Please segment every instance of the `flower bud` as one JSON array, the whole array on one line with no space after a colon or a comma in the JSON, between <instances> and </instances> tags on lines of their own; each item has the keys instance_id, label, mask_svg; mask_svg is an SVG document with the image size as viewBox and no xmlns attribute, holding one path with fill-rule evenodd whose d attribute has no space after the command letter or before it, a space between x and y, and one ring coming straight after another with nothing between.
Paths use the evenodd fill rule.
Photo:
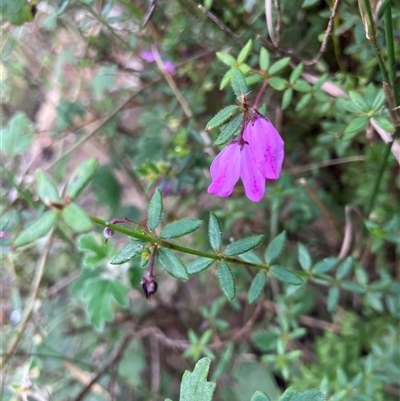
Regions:
<instances>
[{"instance_id":1,"label":"flower bud","mask_svg":"<svg viewBox=\"0 0 400 401\"><path fill-rule=\"evenodd\" d=\"M105 238L105 245L107 244L108 240L114 236L115 232L111 228L107 227L103 230L103 234Z\"/></svg>"},{"instance_id":2,"label":"flower bud","mask_svg":"<svg viewBox=\"0 0 400 401\"><path fill-rule=\"evenodd\" d=\"M156 293L158 286L157 282L155 281L155 277L146 275L146 276L142 278L141 283L144 293L147 299L150 300L152 295Z\"/></svg>"}]
</instances>

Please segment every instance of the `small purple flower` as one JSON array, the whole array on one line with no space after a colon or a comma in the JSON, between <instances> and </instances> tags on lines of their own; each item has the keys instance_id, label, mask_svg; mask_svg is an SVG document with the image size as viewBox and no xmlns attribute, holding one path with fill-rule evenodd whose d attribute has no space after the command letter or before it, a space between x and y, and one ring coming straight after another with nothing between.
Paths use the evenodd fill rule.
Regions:
<instances>
[{"instance_id":1,"label":"small purple flower","mask_svg":"<svg viewBox=\"0 0 400 401\"><path fill-rule=\"evenodd\" d=\"M219 153L211 165L210 170L212 182L208 188L208 193L223 197L228 197L233 191L233 187L241 177L245 190L246 195L252 202L258 202L264 197L266 179L278 179L280 174L284 156L284 143L279 134L270 121L257 115L248 122L244 130L242 137L230 144Z\"/></svg>"},{"instance_id":2,"label":"small purple flower","mask_svg":"<svg viewBox=\"0 0 400 401\"><path fill-rule=\"evenodd\" d=\"M161 58L158 52L148 51L150 50L144 50L140 52L140 57L145 61L149 63L153 62ZM164 69L170 73L171 75L175 75L176 73L176 69L172 62L168 60L164 61L162 61Z\"/></svg>"}]
</instances>

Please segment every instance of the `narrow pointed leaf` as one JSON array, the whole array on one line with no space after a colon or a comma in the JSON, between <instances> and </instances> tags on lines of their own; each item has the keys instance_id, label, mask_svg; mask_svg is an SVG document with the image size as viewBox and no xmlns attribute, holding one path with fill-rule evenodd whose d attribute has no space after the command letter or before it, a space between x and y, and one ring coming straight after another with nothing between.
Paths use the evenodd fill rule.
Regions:
<instances>
[{"instance_id":1,"label":"narrow pointed leaf","mask_svg":"<svg viewBox=\"0 0 400 401\"><path fill-rule=\"evenodd\" d=\"M150 201L148 211L147 226L150 231L154 231L159 225L161 220L162 212L163 211L162 194L161 192L157 187Z\"/></svg>"},{"instance_id":2,"label":"narrow pointed leaf","mask_svg":"<svg viewBox=\"0 0 400 401\"><path fill-rule=\"evenodd\" d=\"M339 288L335 287L331 287L328 293L327 302L327 308L329 312L334 312L336 309L338 304L340 293Z\"/></svg>"},{"instance_id":3,"label":"narrow pointed leaf","mask_svg":"<svg viewBox=\"0 0 400 401\"><path fill-rule=\"evenodd\" d=\"M283 232L273 239L269 244L266 251L265 256L265 260L267 263L271 263L273 261L279 256L283 249L285 245L286 241L286 233L284 230Z\"/></svg>"},{"instance_id":4,"label":"narrow pointed leaf","mask_svg":"<svg viewBox=\"0 0 400 401\"><path fill-rule=\"evenodd\" d=\"M233 68L233 70L231 80L231 84L234 92L237 98L240 99L248 93L248 89L244 75L241 70L237 68Z\"/></svg>"},{"instance_id":5,"label":"narrow pointed leaf","mask_svg":"<svg viewBox=\"0 0 400 401\"><path fill-rule=\"evenodd\" d=\"M73 230L78 233L83 233L88 231L92 228L92 224L90 219L87 215L82 208L75 204L72 203L62 210L62 217L69 227Z\"/></svg>"},{"instance_id":6,"label":"narrow pointed leaf","mask_svg":"<svg viewBox=\"0 0 400 401\"><path fill-rule=\"evenodd\" d=\"M184 280L188 280L189 276L185 266L179 258L170 250L165 248L158 249L158 259L160 263L167 272L172 276L178 279Z\"/></svg>"},{"instance_id":7,"label":"narrow pointed leaf","mask_svg":"<svg viewBox=\"0 0 400 401\"><path fill-rule=\"evenodd\" d=\"M321 261L317 262L313 267L312 270L316 273L326 273L330 271L339 263L339 259L335 257L329 257L331 258L326 258Z\"/></svg>"},{"instance_id":8,"label":"narrow pointed leaf","mask_svg":"<svg viewBox=\"0 0 400 401\"><path fill-rule=\"evenodd\" d=\"M346 128L343 136L342 139L346 141L351 139L356 136L359 132L365 129L368 123L369 119L367 116L361 116L363 117L358 117L354 118Z\"/></svg>"},{"instance_id":9,"label":"narrow pointed leaf","mask_svg":"<svg viewBox=\"0 0 400 401\"><path fill-rule=\"evenodd\" d=\"M279 280L285 283L292 285L300 285L304 283L303 279L291 271L280 266L274 265L273 267L272 265L270 270L273 275Z\"/></svg>"},{"instance_id":10,"label":"narrow pointed leaf","mask_svg":"<svg viewBox=\"0 0 400 401\"><path fill-rule=\"evenodd\" d=\"M270 59L268 51L263 47L262 47L260 51L260 55L259 60L261 70L266 71L267 71L270 63Z\"/></svg>"},{"instance_id":11,"label":"narrow pointed leaf","mask_svg":"<svg viewBox=\"0 0 400 401\"><path fill-rule=\"evenodd\" d=\"M267 277L264 271L259 271L252 281L248 295L248 299L250 304L254 303L260 296L265 286L266 280L267 282Z\"/></svg>"},{"instance_id":12,"label":"narrow pointed leaf","mask_svg":"<svg viewBox=\"0 0 400 401\"><path fill-rule=\"evenodd\" d=\"M239 110L238 106L234 105L229 105L218 112L208 123L205 130L209 131L222 125L223 124L232 117L239 112Z\"/></svg>"},{"instance_id":13,"label":"narrow pointed leaf","mask_svg":"<svg viewBox=\"0 0 400 401\"><path fill-rule=\"evenodd\" d=\"M276 74L278 72L284 68L289 64L290 60L289 56L276 62L270 67L268 71L270 75Z\"/></svg>"},{"instance_id":14,"label":"narrow pointed leaf","mask_svg":"<svg viewBox=\"0 0 400 401\"><path fill-rule=\"evenodd\" d=\"M37 220L32 224L20 232L12 245L16 248L31 243L43 237L48 234L52 227L54 227L57 222L60 212L56 210L51 210L46 212Z\"/></svg>"},{"instance_id":15,"label":"narrow pointed leaf","mask_svg":"<svg viewBox=\"0 0 400 401\"><path fill-rule=\"evenodd\" d=\"M218 265L217 272L220 286L222 290L229 300L231 300L235 297L236 289L235 283L234 280L234 276L229 266L224 262L220 262Z\"/></svg>"},{"instance_id":16,"label":"narrow pointed leaf","mask_svg":"<svg viewBox=\"0 0 400 401\"><path fill-rule=\"evenodd\" d=\"M308 271L311 269L312 264L312 260L310 255L306 246L300 243L298 245L298 260L303 270Z\"/></svg>"},{"instance_id":17,"label":"narrow pointed leaf","mask_svg":"<svg viewBox=\"0 0 400 401\"><path fill-rule=\"evenodd\" d=\"M245 62L252 48L252 40L250 39L247 43L242 49L239 54L237 60L238 64Z\"/></svg>"},{"instance_id":18,"label":"narrow pointed leaf","mask_svg":"<svg viewBox=\"0 0 400 401\"><path fill-rule=\"evenodd\" d=\"M239 114L235 116L223 127L222 126L221 132L217 139L214 143L214 146L220 146L224 145L230 141L239 131L241 127L243 120L243 114Z\"/></svg>"},{"instance_id":19,"label":"narrow pointed leaf","mask_svg":"<svg viewBox=\"0 0 400 401\"><path fill-rule=\"evenodd\" d=\"M67 190L67 196L72 200L76 199L79 195L89 183L92 179L97 169L98 165L98 161L95 159L89 159L81 164L74 172L71 177L68 183Z\"/></svg>"},{"instance_id":20,"label":"narrow pointed leaf","mask_svg":"<svg viewBox=\"0 0 400 401\"><path fill-rule=\"evenodd\" d=\"M174 222L166 226L161 232L160 237L164 239L176 238L184 236L197 230L203 223L203 221L193 218L186 218Z\"/></svg>"},{"instance_id":21,"label":"narrow pointed leaf","mask_svg":"<svg viewBox=\"0 0 400 401\"><path fill-rule=\"evenodd\" d=\"M124 246L113 259L112 259L110 263L116 265L122 264L127 262L133 258L135 256L141 253L144 248L144 243L140 241L131 241L131 242Z\"/></svg>"},{"instance_id":22,"label":"narrow pointed leaf","mask_svg":"<svg viewBox=\"0 0 400 401\"><path fill-rule=\"evenodd\" d=\"M259 391L256 391L252 396L250 401L271 401L269 397L263 392Z\"/></svg>"},{"instance_id":23,"label":"narrow pointed leaf","mask_svg":"<svg viewBox=\"0 0 400 401\"><path fill-rule=\"evenodd\" d=\"M349 95L350 99L353 104L358 110L358 111L365 112L369 111L369 108L363 97L356 92L352 91L349 91Z\"/></svg>"},{"instance_id":24,"label":"narrow pointed leaf","mask_svg":"<svg viewBox=\"0 0 400 401\"><path fill-rule=\"evenodd\" d=\"M218 59L228 66L231 67L235 65L236 65L236 59L231 55L227 53L219 52L217 52L216 55Z\"/></svg>"},{"instance_id":25,"label":"narrow pointed leaf","mask_svg":"<svg viewBox=\"0 0 400 401\"><path fill-rule=\"evenodd\" d=\"M210 244L214 251L218 252L221 248L222 242L222 231L220 223L218 219L214 213L210 212L208 231L209 238Z\"/></svg>"},{"instance_id":26,"label":"narrow pointed leaf","mask_svg":"<svg viewBox=\"0 0 400 401\"><path fill-rule=\"evenodd\" d=\"M214 261L214 259L206 258L207 257L204 257L196 259L188 264L187 265L187 270L190 275L200 273L200 272L205 270L209 267L211 266Z\"/></svg>"},{"instance_id":27,"label":"narrow pointed leaf","mask_svg":"<svg viewBox=\"0 0 400 401\"><path fill-rule=\"evenodd\" d=\"M61 201L58 190L56 186L53 182L50 177L41 170L40 169L36 171L37 191L39 197L46 205L50 205L53 203L58 203Z\"/></svg>"},{"instance_id":28,"label":"narrow pointed leaf","mask_svg":"<svg viewBox=\"0 0 400 401\"><path fill-rule=\"evenodd\" d=\"M234 242L228 245L226 249L225 254L228 256L233 256L237 255L242 254L256 247L263 241L264 237L264 235L256 235L258 236L253 236L244 238Z\"/></svg>"}]
</instances>

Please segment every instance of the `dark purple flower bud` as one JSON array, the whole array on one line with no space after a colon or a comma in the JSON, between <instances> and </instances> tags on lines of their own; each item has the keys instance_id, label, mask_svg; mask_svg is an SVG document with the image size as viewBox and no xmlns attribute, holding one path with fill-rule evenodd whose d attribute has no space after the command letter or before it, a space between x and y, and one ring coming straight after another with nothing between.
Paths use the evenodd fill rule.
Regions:
<instances>
[{"instance_id":1,"label":"dark purple flower bud","mask_svg":"<svg viewBox=\"0 0 400 401\"><path fill-rule=\"evenodd\" d=\"M105 245L107 244L108 240L114 236L115 232L111 228L107 227L103 230L103 234L105 238Z\"/></svg>"},{"instance_id":2,"label":"dark purple flower bud","mask_svg":"<svg viewBox=\"0 0 400 401\"><path fill-rule=\"evenodd\" d=\"M156 283L155 278L156 277L147 275L141 279L141 284L145 295L148 300L151 300L151 296L156 293L158 286L157 281Z\"/></svg>"}]
</instances>

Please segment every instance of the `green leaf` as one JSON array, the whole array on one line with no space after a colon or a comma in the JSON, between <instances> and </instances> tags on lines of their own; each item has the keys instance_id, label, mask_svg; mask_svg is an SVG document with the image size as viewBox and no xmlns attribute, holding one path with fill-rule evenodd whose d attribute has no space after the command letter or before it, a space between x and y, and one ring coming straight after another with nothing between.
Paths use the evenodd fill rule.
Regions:
<instances>
[{"instance_id":1,"label":"green leaf","mask_svg":"<svg viewBox=\"0 0 400 401\"><path fill-rule=\"evenodd\" d=\"M342 138L345 141L349 140L356 136L360 131L365 129L368 123L369 119L367 116L361 116L363 117L358 117L354 118L346 128L344 134Z\"/></svg>"},{"instance_id":2,"label":"green leaf","mask_svg":"<svg viewBox=\"0 0 400 401\"><path fill-rule=\"evenodd\" d=\"M374 119L379 127L383 129L385 131L390 133L391 132L394 130L394 126L391 122L387 117L374 117Z\"/></svg>"},{"instance_id":3,"label":"green leaf","mask_svg":"<svg viewBox=\"0 0 400 401\"><path fill-rule=\"evenodd\" d=\"M112 264L117 265L125 263L132 259L134 257L142 252L145 244L141 241L132 241L126 245L119 251L117 255L116 254L109 264Z\"/></svg>"},{"instance_id":4,"label":"green leaf","mask_svg":"<svg viewBox=\"0 0 400 401\"><path fill-rule=\"evenodd\" d=\"M299 78L300 77L303 70L304 66L301 62L292 72L290 75L289 80L290 83L292 84L296 82Z\"/></svg>"},{"instance_id":5,"label":"green leaf","mask_svg":"<svg viewBox=\"0 0 400 401\"><path fill-rule=\"evenodd\" d=\"M312 98L312 96L309 92L308 94L304 95L300 98L300 100L296 105L295 110L298 111L299 111L305 108L308 104Z\"/></svg>"},{"instance_id":6,"label":"green leaf","mask_svg":"<svg viewBox=\"0 0 400 401\"><path fill-rule=\"evenodd\" d=\"M10 120L7 127L0 130L0 149L6 156L14 156L22 154L27 150L28 150L34 139L34 131L32 123L26 115L21 112L17 112Z\"/></svg>"},{"instance_id":7,"label":"green leaf","mask_svg":"<svg viewBox=\"0 0 400 401\"><path fill-rule=\"evenodd\" d=\"M266 71L267 71L270 63L270 59L268 50L266 50L263 46L260 50L260 57L259 61L261 70Z\"/></svg>"},{"instance_id":8,"label":"green leaf","mask_svg":"<svg viewBox=\"0 0 400 401\"><path fill-rule=\"evenodd\" d=\"M346 258L338 268L336 272L336 277L338 280L342 280L345 277L351 272L353 265L353 258L350 256Z\"/></svg>"},{"instance_id":9,"label":"green leaf","mask_svg":"<svg viewBox=\"0 0 400 401\"><path fill-rule=\"evenodd\" d=\"M74 172L69 180L67 190L67 196L72 200L76 199L79 195L89 183L92 179L97 169L98 165L98 161L95 159L89 159L78 166Z\"/></svg>"},{"instance_id":10,"label":"green leaf","mask_svg":"<svg viewBox=\"0 0 400 401\"><path fill-rule=\"evenodd\" d=\"M334 312L336 309L338 304L340 293L339 288L335 287L331 287L329 290L327 298L327 308L329 312Z\"/></svg>"},{"instance_id":11,"label":"green leaf","mask_svg":"<svg viewBox=\"0 0 400 401\"><path fill-rule=\"evenodd\" d=\"M187 271L184 265L180 259L170 250L165 248L158 249L158 259L160 263L166 271L168 273L172 276L178 279L184 280L188 280L189 276Z\"/></svg>"},{"instance_id":12,"label":"green leaf","mask_svg":"<svg viewBox=\"0 0 400 401\"><path fill-rule=\"evenodd\" d=\"M264 271L259 271L252 281L248 294L249 305L250 304L254 303L260 296L265 286L266 280L267 282L267 277Z\"/></svg>"},{"instance_id":13,"label":"green leaf","mask_svg":"<svg viewBox=\"0 0 400 401\"><path fill-rule=\"evenodd\" d=\"M234 92L237 98L237 99L241 99L243 96L247 95L249 90L248 89L244 75L240 69L233 67L232 70L233 70L231 80L231 84Z\"/></svg>"},{"instance_id":14,"label":"green leaf","mask_svg":"<svg viewBox=\"0 0 400 401\"><path fill-rule=\"evenodd\" d=\"M356 293L365 293L366 289L364 287L357 283L350 281L344 281L340 283L340 284L342 288L348 291Z\"/></svg>"},{"instance_id":15,"label":"green leaf","mask_svg":"<svg viewBox=\"0 0 400 401\"><path fill-rule=\"evenodd\" d=\"M51 210L46 212L37 220L29 226L21 231L15 240L13 244L14 248L20 247L35 241L45 236L55 225L57 223L60 212L56 210Z\"/></svg>"},{"instance_id":16,"label":"green leaf","mask_svg":"<svg viewBox=\"0 0 400 401\"><path fill-rule=\"evenodd\" d=\"M292 285L301 285L304 283L303 279L296 274L291 271L280 266L274 265L273 267L272 265L270 270L273 275L279 280L285 283Z\"/></svg>"},{"instance_id":17,"label":"green leaf","mask_svg":"<svg viewBox=\"0 0 400 401\"><path fill-rule=\"evenodd\" d=\"M265 255L265 261L270 264L273 261L279 256L283 249L285 245L286 241L286 233L287 232L283 231L270 242L266 250Z\"/></svg>"},{"instance_id":18,"label":"green leaf","mask_svg":"<svg viewBox=\"0 0 400 401\"><path fill-rule=\"evenodd\" d=\"M223 124L232 117L239 112L239 110L238 106L234 105L229 105L223 109L218 112L208 123L205 130L209 131L222 125Z\"/></svg>"},{"instance_id":19,"label":"green leaf","mask_svg":"<svg viewBox=\"0 0 400 401\"><path fill-rule=\"evenodd\" d=\"M308 271L311 269L312 264L312 260L310 255L306 246L300 243L298 245L298 260L303 270Z\"/></svg>"},{"instance_id":20,"label":"green leaf","mask_svg":"<svg viewBox=\"0 0 400 401\"><path fill-rule=\"evenodd\" d=\"M191 372L186 370L183 376L180 389L180 401L212 401L216 386L215 383L209 382L206 380L208 375L211 362L211 359L207 357L204 357L197 362L193 371Z\"/></svg>"},{"instance_id":21,"label":"green leaf","mask_svg":"<svg viewBox=\"0 0 400 401\"><path fill-rule=\"evenodd\" d=\"M295 82L293 86L293 89L300 92L307 92L311 91L312 88L310 84L307 82L303 80L299 80Z\"/></svg>"},{"instance_id":22,"label":"green leaf","mask_svg":"<svg viewBox=\"0 0 400 401\"><path fill-rule=\"evenodd\" d=\"M103 330L105 322L112 321L114 317L113 303L115 302L122 307L126 307L128 304L128 288L118 281L111 280L100 277L96 277L87 280L82 294L82 297L86 304L86 311L89 318L89 322L98 329Z\"/></svg>"},{"instance_id":23,"label":"green leaf","mask_svg":"<svg viewBox=\"0 0 400 401\"><path fill-rule=\"evenodd\" d=\"M3 19L9 21L12 25L19 26L32 19L29 3L25 0L0 0L0 14Z\"/></svg>"},{"instance_id":24,"label":"green leaf","mask_svg":"<svg viewBox=\"0 0 400 401\"><path fill-rule=\"evenodd\" d=\"M321 261L317 262L312 268L313 272L318 273L326 273L333 269L338 263L339 259L335 257L329 257L331 258L326 258Z\"/></svg>"},{"instance_id":25,"label":"green leaf","mask_svg":"<svg viewBox=\"0 0 400 401\"><path fill-rule=\"evenodd\" d=\"M256 391L252 396L250 401L271 401L269 397L263 392L259 391Z\"/></svg>"},{"instance_id":26,"label":"green leaf","mask_svg":"<svg viewBox=\"0 0 400 401\"><path fill-rule=\"evenodd\" d=\"M287 84L287 82L283 79L279 77L271 77L268 82L270 86L279 91L281 91L285 89Z\"/></svg>"},{"instance_id":27,"label":"green leaf","mask_svg":"<svg viewBox=\"0 0 400 401\"><path fill-rule=\"evenodd\" d=\"M324 401L326 400L324 392L317 389L306 390L306 391L299 393L293 389L289 387L279 399L278 401Z\"/></svg>"},{"instance_id":28,"label":"green leaf","mask_svg":"<svg viewBox=\"0 0 400 401\"><path fill-rule=\"evenodd\" d=\"M218 89L222 90L229 84L231 79L232 73L233 72L232 69L229 69L225 74L222 79L221 81L220 88Z\"/></svg>"},{"instance_id":29,"label":"green leaf","mask_svg":"<svg viewBox=\"0 0 400 401\"><path fill-rule=\"evenodd\" d=\"M225 253L228 256L233 256L237 255L242 254L256 247L263 241L264 237L264 235L258 235L256 236L246 237L232 243L227 246Z\"/></svg>"},{"instance_id":30,"label":"green leaf","mask_svg":"<svg viewBox=\"0 0 400 401\"><path fill-rule=\"evenodd\" d=\"M239 115L234 116L222 129L220 134L217 139L214 143L214 146L220 146L224 145L230 141L239 131L241 127L243 120L243 115L241 114L237 114Z\"/></svg>"},{"instance_id":31,"label":"green leaf","mask_svg":"<svg viewBox=\"0 0 400 401\"><path fill-rule=\"evenodd\" d=\"M164 239L178 238L193 232L197 230L203 223L201 220L193 218L186 218L174 222L166 226L161 232L160 237Z\"/></svg>"},{"instance_id":32,"label":"green leaf","mask_svg":"<svg viewBox=\"0 0 400 401\"><path fill-rule=\"evenodd\" d=\"M214 251L218 252L221 248L222 242L222 231L220 223L218 219L214 213L210 212L208 231L209 238L210 244Z\"/></svg>"},{"instance_id":33,"label":"green leaf","mask_svg":"<svg viewBox=\"0 0 400 401\"><path fill-rule=\"evenodd\" d=\"M384 90L379 90L375 98L374 99L372 106L372 110L377 111L386 103L386 97L384 92L382 91Z\"/></svg>"},{"instance_id":34,"label":"green leaf","mask_svg":"<svg viewBox=\"0 0 400 401\"><path fill-rule=\"evenodd\" d=\"M271 65L271 66L268 71L270 75L273 75L285 68L289 63L290 62L290 58L289 57L285 57Z\"/></svg>"},{"instance_id":35,"label":"green leaf","mask_svg":"<svg viewBox=\"0 0 400 401\"><path fill-rule=\"evenodd\" d=\"M290 89L286 89L283 95L282 100L282 110L284 110L288 107L291 102L293 94L293 90L289 88Z\"/></svg>"},{"instance_id":36,"label":"green leaf","mask_svg":"<svg viewBox=\"0 0 400 401\"><path fill-rule=\"evenodd\" d=\"M104 245L104 239L97 240L97 236L92 233L88 234L80 235L78 242L78 249L83 252L84 256L83 261L83 266L89 267L93 269L104 263L109 260L109 257L113 249L112 241L108 241L108 243Z\"/></svg>"},{"instance_id":37,"label":"green leaf","mask_svg":"<svg viewBox=\"0 0 400 401\"><path fill-rule=\"evenodd\" d=\"M199 273L211 266L214 261L214 259L206 258L207 257L203 257L196 259L188 264L187 266L187 270L190 275Z\"/></svg>"},{"instance_id":38,"label":"green leaf","mask_svg":"<svg viewBox=\"0 0 400 401\"><path fill-rule=\"evenodd\" d=\"M239 54L237 60L237 62L239 65L246 61L247 58L251 51L252 47L252 40L250 39L247 43L242 49Z\"/></svg>"},{"instance_id":39,"label":"green leaf","mask_svg":"<svg viewBox=\"0 0 400 401\"><path fill-rule=\"evenodd\" d=\"M147 227L150 231L154 231L159 225L160 223L163 210L163 205L162 194L158 187L156 189L152 197L149 204L147 219Z\"/></svg>"},{"instance_id":40,"label":"green leaf","mask_svg":"<svg viewBox=\"0 0 400 401\"><path fill-rule=\"evenodd\" d=\"M356 107L358 111L363 112L368 112L369 110L369 108L367 104L360 94L359 96L358 92L350 91L349 91L349 97L354 106Z\"/></svg>"},{"instance_id":41,"label":"green leaf","mask_svg":"<svg viewBox=\"0 0 400 401\"><path fill-rule=\"evenodd\" d=\"M234 276L230 268L225 262L221 261L218 265L217 272L218 277L220 286L222 290L229 300L231 300L235 297L236 289L235 283L234 280Z\"/></svg>"},{"instance_id":42,"label":"green leaf","mask_svg":"<svg viewBox=\"0 0 400 401\"><path fill-rule=\"evenodd\" d=\"M221 52L217 52L216 55L218 59L228 66L232 67L236 65L236 59L232 56L229 54Z\"/></svg>"},{"instance_id":43,"label":"green leaf","mask_svg":"<svg viewBox=\"0 0 400 401\"><path fill-rule=\"evenodd\" d=\"M47 175L40 169L36 171L37 191L39 197L45 204L49 206L53 203L58 203L61 201L58 190L56 186L53 182Z\"/></svg>"},{"instance_id":44,"label":"green leaf","mask_svg":"<svg viewBox=\"0 0 400 401\"><path fill-rule=\"evenodd\" d=\"M72 203L65 207L62 212L62 216L67 225L74 231L78 233L88 232L92 227L91 219L87 215L84 210L77 205Z\"/></svg>"}]
</instances>

